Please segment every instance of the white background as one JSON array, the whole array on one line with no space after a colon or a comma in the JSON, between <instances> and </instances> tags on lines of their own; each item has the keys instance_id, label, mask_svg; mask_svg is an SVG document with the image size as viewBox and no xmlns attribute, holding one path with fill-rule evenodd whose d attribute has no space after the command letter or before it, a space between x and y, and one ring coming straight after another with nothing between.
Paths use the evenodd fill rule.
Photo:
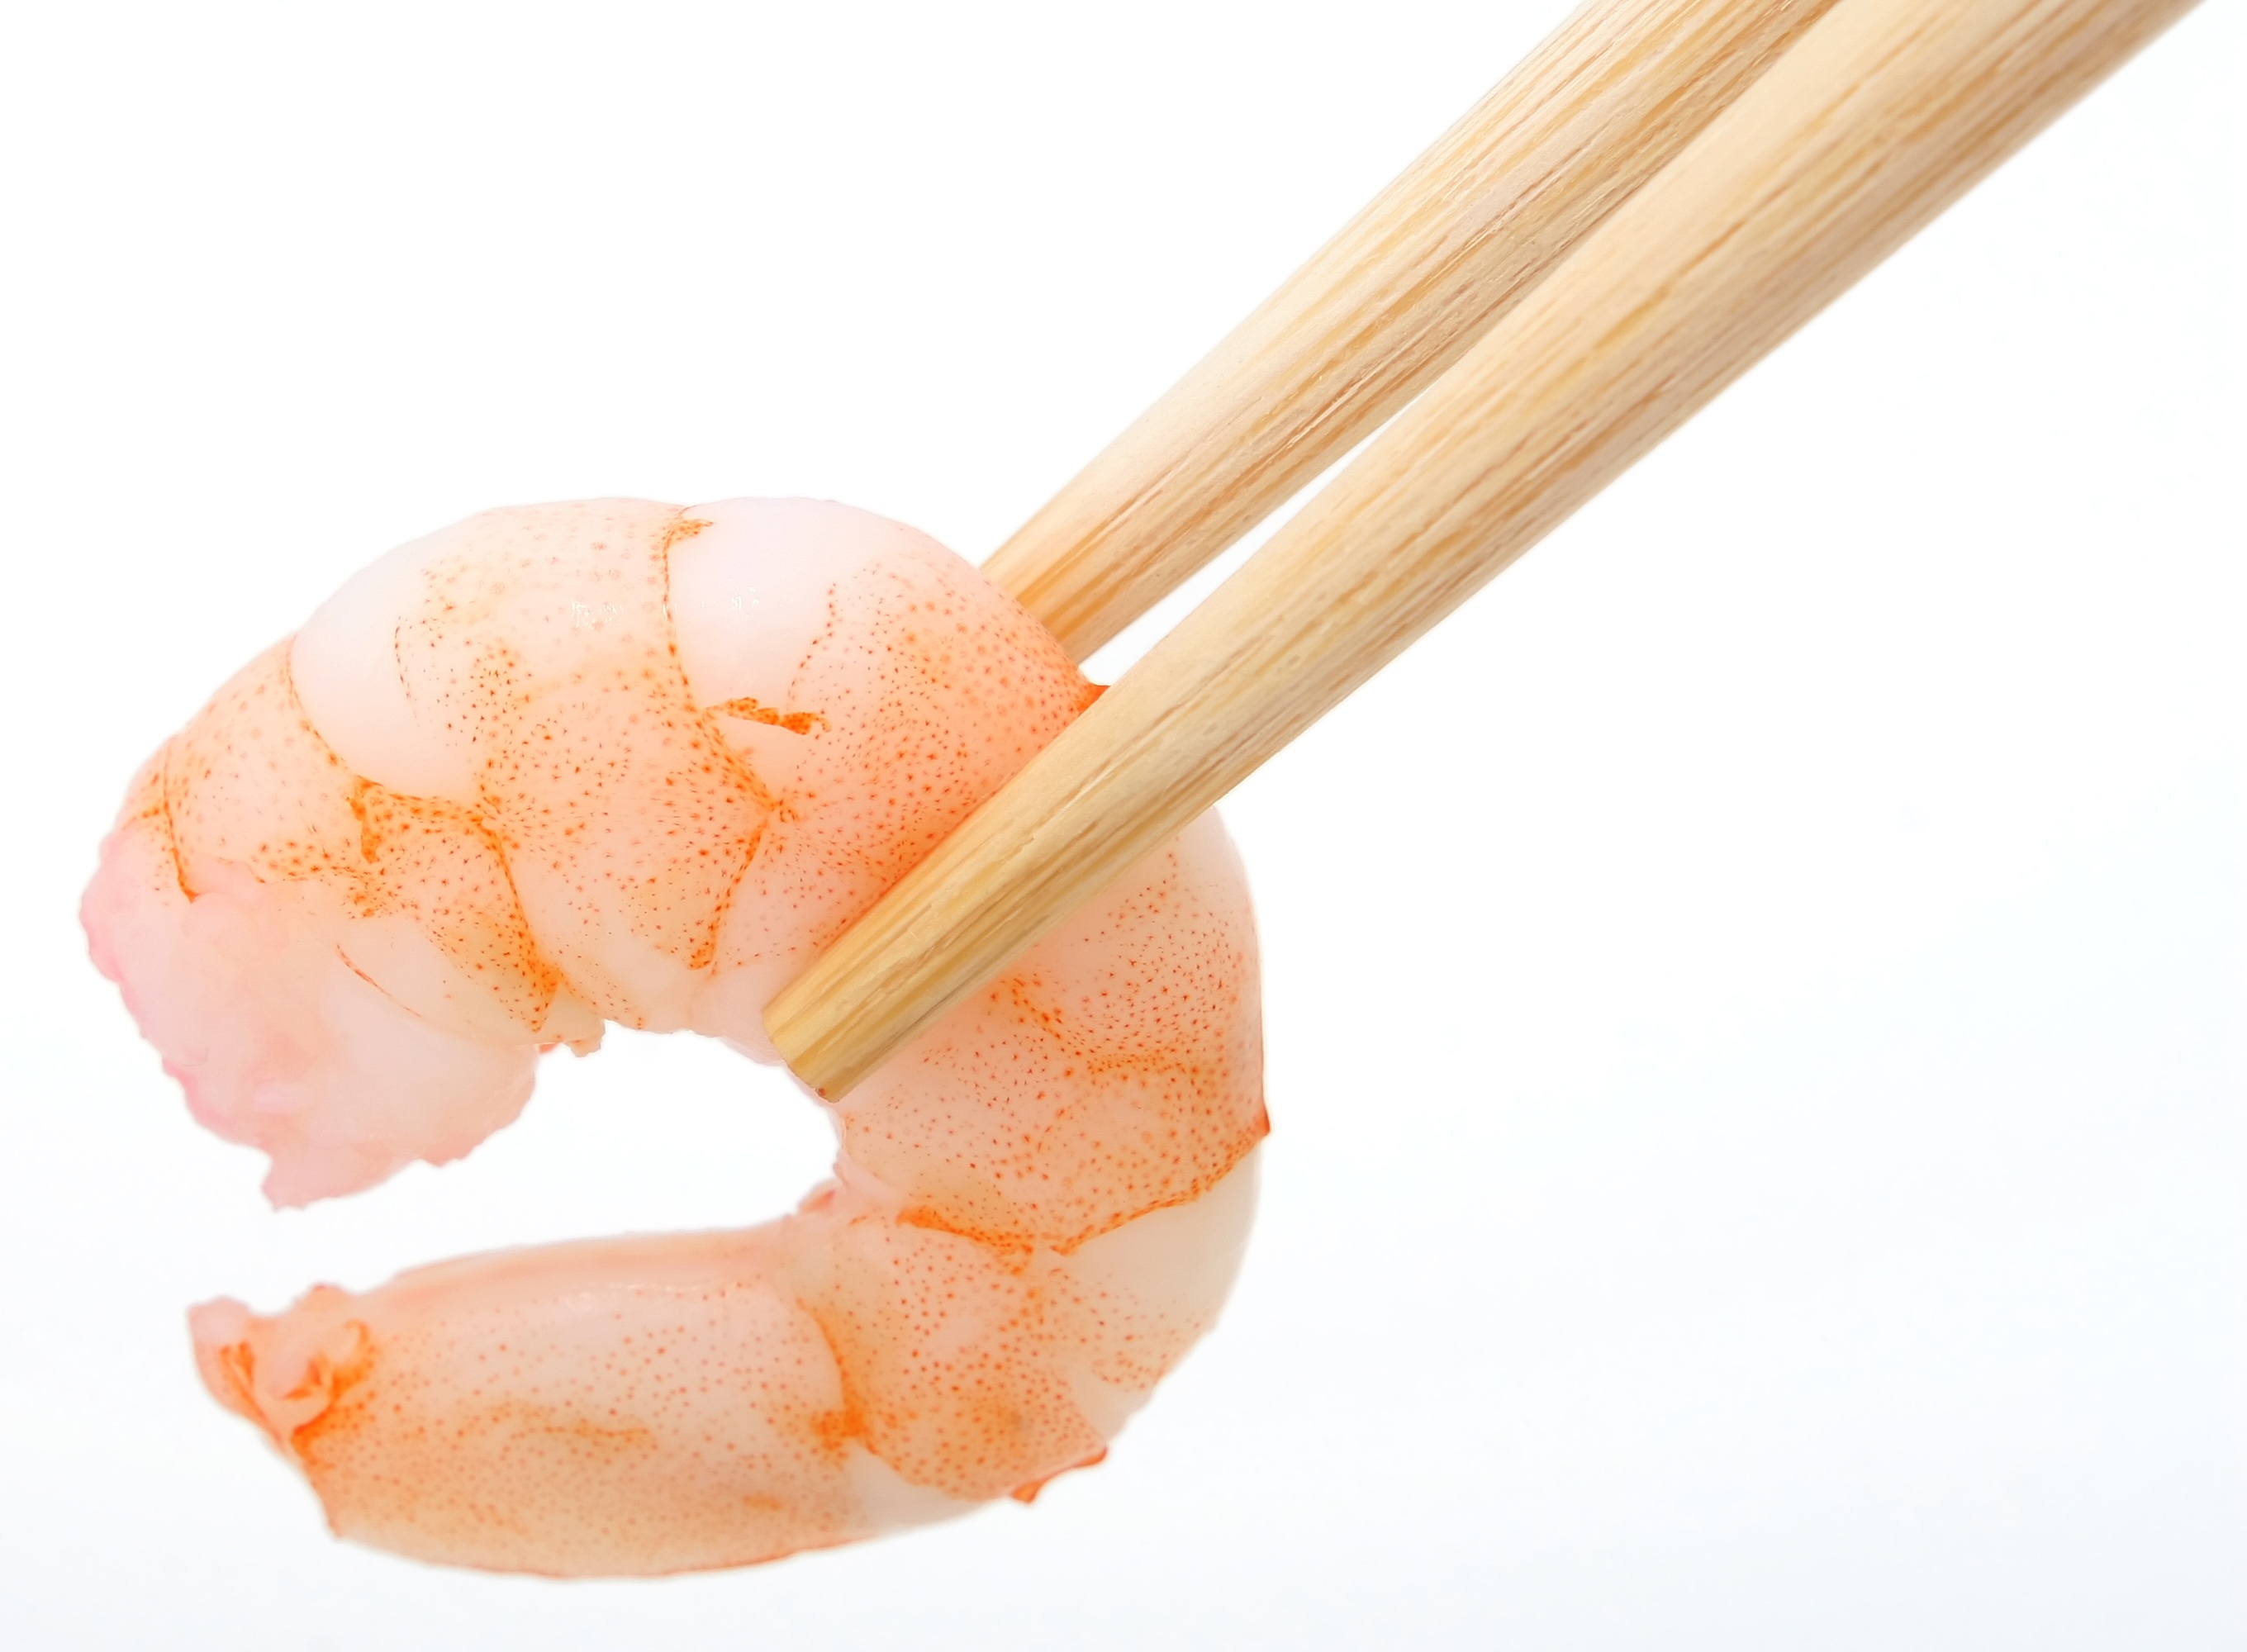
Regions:
<instances>
[{"instance_id":1,"label":"white background","mask_svg":"<svg viewBox=\"0 0 2247 1652\"><path fill-rule=\"evenodd\" d=\"M2188 20L1240 793L1228 809L1258 892L1268 957L1271 1138L1265 1212L1229 1316L1098 1470L954 1526L744 1573L649 1584L562 1584L439 1572L331 1543L297 1478L194 1382L181 1313L220 1292L275 1308L318 1278L364 1287L410 1263L516 1240L764 1218L821 1174L825 1127L782 1083L711 1047L619 1036L592 1062L553 1063L527 1117L462 1164L301 1214L263 1210L256 1157L201 1136L84 952L72 908L128 773L224 677L379 550L486 505L555 497L812 493L868 505L981 556L1560 18L1561 3L1141 3L1124 5L17 5L0 33L0 457L9 720L0 1043L0 1641L18 1649L1320 1647L2204 1649L2247 1641L2247 1170L2242 1159L2242 590L2237 358L2243 10L2220 0Z\"/></svg>"}]
</instances>

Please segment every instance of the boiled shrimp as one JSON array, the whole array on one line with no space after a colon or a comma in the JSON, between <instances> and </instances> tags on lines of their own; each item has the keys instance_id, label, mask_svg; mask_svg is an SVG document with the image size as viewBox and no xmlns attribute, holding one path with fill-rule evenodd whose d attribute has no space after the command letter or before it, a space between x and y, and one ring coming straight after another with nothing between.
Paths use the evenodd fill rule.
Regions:
<instances>
[{"instance_id":1,"label":"boiled shrimp","mask_svg":"<svg viewBox=\"0 0 2247 1652\"><path fill-rule=\"evenodd\" d=\"M135 778L83 906L92 951L206 1127L269 1155L268 1196L284 1205L364 1190L413 1162L456 1159L520 1113L543 1051L595 1049L606 1023L707 1034L769 1062L764 1005L832 939L1076 715L1096 693L1030 617L935 542L893 522L823 502L733 501L689 508L615 501L490 512L389 553L230 681ZM304 1473L340 1536L442 1563L562 1574L650 1573L745 1564L944 1518L1089 1464L1217 1316L1245 1246L1264 1131L1254 937L1241 869L1213 815L1140 864L835 1106L835 1173L790 1215L744 1231L589 1241L441 1262L360 1295L322 1286L275 1317L222 1300L189 1316L202 1380Z\"/></svg>"}]
</instances>

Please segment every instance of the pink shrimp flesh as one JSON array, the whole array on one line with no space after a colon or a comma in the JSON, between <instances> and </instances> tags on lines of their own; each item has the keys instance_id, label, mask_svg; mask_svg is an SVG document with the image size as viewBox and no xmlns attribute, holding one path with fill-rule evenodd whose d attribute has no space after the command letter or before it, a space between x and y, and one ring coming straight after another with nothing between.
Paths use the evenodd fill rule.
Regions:
<instances>
[{"instance_id":1,"label":"pink shrimp flesh","mask_svg":"<svg viewBox=\"0 0 2247 1652\"><path fill-rule=\"evenodd\" d=\"M268 1196L287 1205L365 1189L413 1161L455 1159L521 1111L543 1049L593 1050L604 1022L708 1034L773 1062L762 1017L770 997L1096 693L1028 615L933 541L891 522L823 502L741 500L681 509L623 500L492 511L389 553L223 687L135 778L82 908L93 953L208 1129L269 1154ZM749 1563L944 1518L1092 1462L1219 1311L1246 1239L1264 1114L1253 928L1238 861L1212 815L1141 863L830 1110L840 1139L834 1176L789 1217L741 1232L592 1241L464 1259L411 1272L363 1296L322 1286L273 1318L222 1300L190 1315L203 1381L304 1471L340 1536L447 1564L563 1574L652 1573Z\"/></svg>"}]
</instances>

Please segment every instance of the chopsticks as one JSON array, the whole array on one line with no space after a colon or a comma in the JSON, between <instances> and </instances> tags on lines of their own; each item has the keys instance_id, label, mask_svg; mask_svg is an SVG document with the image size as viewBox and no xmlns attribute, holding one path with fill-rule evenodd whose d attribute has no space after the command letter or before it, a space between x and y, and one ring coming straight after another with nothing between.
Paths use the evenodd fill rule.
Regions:
<instances>
[{"instance_id":1,"label":"chopsticks","mask_svg":"<svg viewBox=\"0 0 2247 1652\"><path fill-rule=\"evenodd\" d=\"M1438 376L1589 231L1662 167L1834 0L1595 0L1582 7L991 556L983 571L1037 617L1079 662L1270 512Z\"/></svg>"},{"instance_id":2,"label":"chopsticks","mask_svg":"<svg viewBox=\"0 0 2247 1652\"><path fill-rule=\"evenodd\" d=\"M1617 208L1281 532L907 876L771 1004L767 1027L797 1076L830 1098L840 1096L1088 897L1178 830L1530 546L2179 15L2193 0L1840 0L1646 185Z\"/></svg>"}]
</instances>

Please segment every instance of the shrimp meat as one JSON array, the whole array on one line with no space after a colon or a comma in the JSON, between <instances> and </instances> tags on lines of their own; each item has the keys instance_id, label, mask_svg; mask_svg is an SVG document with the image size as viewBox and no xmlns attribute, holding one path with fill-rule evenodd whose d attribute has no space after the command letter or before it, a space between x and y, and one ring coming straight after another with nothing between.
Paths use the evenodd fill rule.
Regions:
<instances>
[{"instance_id":1,"label":"shrimp meat","mask_svg":"<svg viewBox=\"0 0 2247 1652\"><path fill-rule=\"evenodd\" d=\"M207 1128L269 1156L268 1197L284 1205L365 1190L412 1163L458 1159L521 1112L543 1051L596 1049L605 1023L714 1036L770 1063L764 1007L812 958L1071 720L1096 693L1033 618L934 541L893 522L825 502L737 500L688 508L617 500L492 511L388 553L229 682L135 777L82 907L92 952ZM593 1240L449 1260L359 1295L324 1285L273 1317L222 1299L189 1316L202 1381L305 1474L339 1536L444 1564L563 1575L643 1574L747 1564L948 1517L1092 1463L1219 1312L1246 1243L1265 1130L1254 935L1240 864L1212 814L1132 869L835 1106L835 1173L789 1216L741 1231Z\"/></svg>"}]
</instances>

